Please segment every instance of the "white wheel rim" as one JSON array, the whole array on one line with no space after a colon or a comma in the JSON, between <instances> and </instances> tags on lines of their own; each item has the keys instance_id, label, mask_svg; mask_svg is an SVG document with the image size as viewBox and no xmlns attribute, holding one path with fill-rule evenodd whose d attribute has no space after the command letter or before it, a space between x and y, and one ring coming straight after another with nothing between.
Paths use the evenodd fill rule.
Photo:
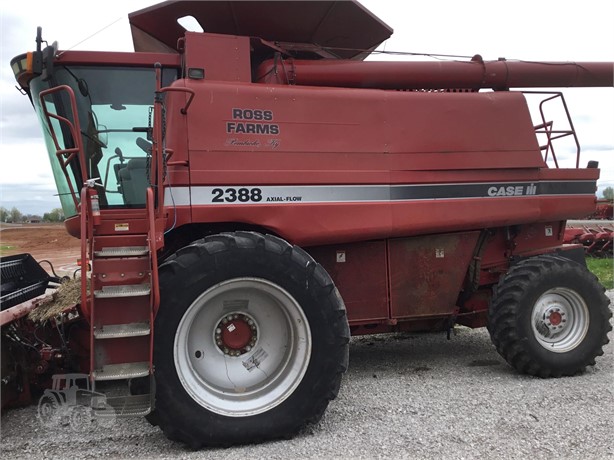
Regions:
<instances>
[{"instance_id":1,"label":"white wheel rim","mask_svg":"<svg viewBox=\"0 0 614 460\"><path fill-rule=\"evenodd\" d=\"M220 283L210 288L198 297L189 307L180 322L175 336L174 359L177 374L185 390L201 406L217 414L235 417L243 417L265 412L277 406L291 395L301 381L307 369L311 353L311 335L308 322L298 303L286 290L267 280L256 278L237 278ZM226 335L221 338L220 329L226 326L233 331L221 331ZM245 325L252 321L251 332L246 332ZM239 329L242 335L234 337L235 329ZM221 323L227 317L232 317L231 322Z\"/></svg>"},{"instance_id":2,"label":"white wheel rim","mask_svg":"<svg viewBox=\"0 0 614 460\"><path fill-rule=\"evenodd\" d=\"M532 317L532 327L534 335L540 345L550 351L561 353L571 351L581 344L587 334L589 325L589 313L588 308L583 298L573 290L564 288L555 288L547 291L538 299L533 308Z\"/></svg>"}]
</instances>

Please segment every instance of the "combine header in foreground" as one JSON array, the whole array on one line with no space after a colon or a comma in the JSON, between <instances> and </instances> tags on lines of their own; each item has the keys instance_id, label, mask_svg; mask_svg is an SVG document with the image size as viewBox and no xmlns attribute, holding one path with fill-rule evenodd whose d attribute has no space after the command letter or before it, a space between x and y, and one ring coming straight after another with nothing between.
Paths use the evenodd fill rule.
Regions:
<instances>
[{"instance_id":1,"label":"combine header in foreground","mask_svg":"<svg viewBox=\"0 0 614 460\"><path fill-rule=\"evenodd\" d=\"M594 161L563 169L553 149L557 137L576 138L571 121L543 118L532 122L524 93L509 90L514 87L612 86L612 63L561 63L485 62L478 56L467 62L361 62L393 31L355 1L281 2L172 1L130 14L135 53L64 51L48 47L22 55L11 61L18 82L31 98L42 125L69 232L82 240L82 260L91 263L90 288L84 275L77 319L57 316L63 336L52 343L66 344L62 361L49 351L47 374L81 371L92 381L131 379L133 395L109 401L118 416L146 414L170 437L195 447L253 442L294 435L305 423L318 421L338 391L347 364L349 335L401 331L447 331L455 324L488 328L497 350L518 371L542 377L573 375L594 364L608 338L610 312L603 288L585 267L582 245L563 245L566 220L593 213L599 169ZM186 32L176 20L192 15L206 32ZM548 104L565 104L561 93L541 93Z\"/></svg>"}]
</instances>

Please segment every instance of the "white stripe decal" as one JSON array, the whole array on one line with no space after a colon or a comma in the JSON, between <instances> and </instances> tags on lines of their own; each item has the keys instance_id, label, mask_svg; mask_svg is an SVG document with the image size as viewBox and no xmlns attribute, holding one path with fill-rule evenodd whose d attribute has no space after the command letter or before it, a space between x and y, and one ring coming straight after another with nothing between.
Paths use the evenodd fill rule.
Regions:
<instances>
[{"instance_id":1,"label":"white stripe decal","mask_svg":"<svg viewBox=\"0 0 614 460\"><path fill-rule=\"evenodd\" d=\"M164 202L165 206L173 207L174 206L190 206L190 187L165 187L165 193Z\"/></svg>"},{"instance_id":2,"label":"white stripe decal","mask_svg":"<svg viewBox=\"0 0 614 460\"><path fill-rule=\"evenodd\" d=\"M172 197L176 206L200 205L290 204L309 203L328 203L377 202L480 198L550 196L594 195L596 189L595 181L538 181L533 182L504 182L441 184L381 185L271 186L249 185L236 185L214 186L174 187L165 191L165 206L173 206Z\"/></svg>"}]
</instances>

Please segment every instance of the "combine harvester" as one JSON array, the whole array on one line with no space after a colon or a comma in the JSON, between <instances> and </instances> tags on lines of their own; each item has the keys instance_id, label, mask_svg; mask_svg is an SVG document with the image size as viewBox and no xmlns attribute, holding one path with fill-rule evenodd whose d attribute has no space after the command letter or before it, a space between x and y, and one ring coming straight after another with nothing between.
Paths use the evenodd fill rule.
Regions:
<instances>
[{"instance_id":1,"label":"combine harvester","mask_svg":"<svg viewBox=\"0 0 614 460\"><path fill-rule=\"evenodd\" d=\"M37 51L17 56L11 63L18 83L31 99L40 120L70 234L82 240L81 259L92 267L88 277L82 276L80 303L41 327L15 315L4 327L3 390L51 385L51 374L86 373L95 392L100 381L130 379L131 394L107 399L117 416L145 415L169 437L195 447L257 442L293 435L307 423L318 421L337 392L348 364L349 335L410 331L449 331L456 324L487 328L498 351L517 371L546 378L577 374L594 363L608 340L610 312L603 288L586 268L581 244L564 245L566 220L594 213L599 166L593 161L567 169L558 166L551 143L562 134L575 138L575 130L555 130L551 119L532 121L524 93L511 88L612 86L613 63L485 61L479 56L463 62L362 62L393 30L355 1L284 2L170 1L130 14L135 53L66 51L44 46L39 29ZM187 15L197 19L206 33L187 32L176 21ZM547 104L565 104L562 93L542 92ZM540 133L548 138L544 147L538 142Z\"/></svg>"}]
</instances>

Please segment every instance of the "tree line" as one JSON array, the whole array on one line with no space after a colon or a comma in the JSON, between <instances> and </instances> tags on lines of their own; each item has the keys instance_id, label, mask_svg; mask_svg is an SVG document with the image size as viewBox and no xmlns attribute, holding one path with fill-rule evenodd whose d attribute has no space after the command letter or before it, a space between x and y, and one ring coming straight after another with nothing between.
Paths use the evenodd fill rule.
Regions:
<instances>
[{"instance_id":1,"label":"tree line","mask_svg":"<svg viewBox=\"0 0 614 460\"><path fill-rule=\"evenodd\" d=\"M62 208L55 208L41 216L33 214L23 214L20 210L15 207L11 208L10 210L4 207L0 207L0 222L5 223L18 223L41 222L63 222L65 218Z\"/></svg>"}]
</instances>

